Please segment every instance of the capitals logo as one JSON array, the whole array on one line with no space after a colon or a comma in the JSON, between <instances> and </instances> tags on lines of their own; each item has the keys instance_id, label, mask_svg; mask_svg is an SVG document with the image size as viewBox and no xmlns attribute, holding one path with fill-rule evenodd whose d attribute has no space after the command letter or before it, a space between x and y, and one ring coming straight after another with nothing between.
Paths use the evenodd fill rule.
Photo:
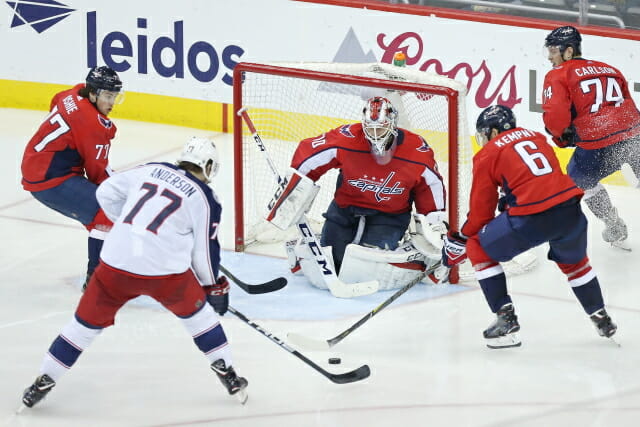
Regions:
<instances>
[{"instance_id":1,"label":"capitals logo","mask_svg":"<svg viewBox=\"0 0 640 427\"><path fill-rule=\"evenodd\" d=\"M99 120L99 121L105 128L110 129L113 125L113 123L109 120L104 118L99 115L97 116Z\"/></svg>"},{"instance_id":2,"label":"capitals logo","mask_svg":"<svg viewBox=\"0 0 640 427\"><path fill-rule=\"evenodd\" d=\"M358 188L363 192L370 191L374 192L376 200L379 202L390 200L390 197L384 195L402 194L405 189L399 186L399 182L396 182L393 186L389 186L389 184L396 172L391 172L386 178L380 179L380 182L376 181L374 177L370 179L365 175L363 178L348 180L349 185Z\"/></svg>"}]
</instances>

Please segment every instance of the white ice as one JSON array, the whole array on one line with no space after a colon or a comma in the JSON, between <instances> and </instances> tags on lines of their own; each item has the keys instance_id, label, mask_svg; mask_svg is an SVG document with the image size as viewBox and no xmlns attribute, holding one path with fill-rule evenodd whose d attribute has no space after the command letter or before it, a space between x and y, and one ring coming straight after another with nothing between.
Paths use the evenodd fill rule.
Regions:
<instances>
[{"instance_id":1,"label":"white ice","mask_svg":"<svg viewBox=\"0 0 640 427\"><path fill-rule=\"evenodd\" d=\"M590 215L590 259L600 278L607 307L619 327L616 338L621 348L598 335L555 265L545 260L545 247L538 248L539 265L533 272L510 279L509 286L519 315L523 345L516 349L489 350L480 333L493 319L476 282L437 288L422 285L415 287L329 351L300 351L325 369L342 373L366 363L371 367L371 377L355 384L336 385L229 313L222 320L233 349L236 370L249 379L249 400L244 407L228 396L178 320L150 301L140 300L123 307L114 327L105 330L41 404L16 415L22 391L37 375L43 353L73 314L86 261L86 231L78 224L44 207L20 187L20 161L24 147L45 113L0 108L0 181L1 280L0 289L0 425L19 426L363 426L591 426L637 426L640 418L640 250L639 189L609 186L612 197L629 227L632 253L610 248L600 239L601 224ZM234 287L230 304L283 340L290 331L321 339L332 338L391 295L387 292L355 300L339 300L288 274L282 250L267 256L224 251L222 264L246 281L259 282L283 275L291 280L284 290L268 295L248 295ZM150 161L173 161L185 139L193 135L213 135L222 154L222 169L214 185L224 205L222 244L227 250L233 247L232 141L226 136L192 129L118 120L119 133L111 155L114 170ZM342 357L342 365L327 365L328 357Z\"/></svg>"}]
</instances>

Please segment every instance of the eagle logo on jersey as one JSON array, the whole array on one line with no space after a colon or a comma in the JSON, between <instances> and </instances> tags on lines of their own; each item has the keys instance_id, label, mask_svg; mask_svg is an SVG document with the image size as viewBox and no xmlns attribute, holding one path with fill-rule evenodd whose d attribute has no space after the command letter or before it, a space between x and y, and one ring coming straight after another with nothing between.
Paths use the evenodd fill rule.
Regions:
<instances>
[{"instance_id":1,"label":"eagle logo on jersey","mask_svg":"<svg viewBox=\"0 0 640 427\"><path fill-rule=\"evenodd\" d=\"M339 128L339 132L343 135L350 138L354 138L355 136L351 131L351 124L347 124L349 125L344 125Z\"/></svg>"},{"instance_id":2,"label":"eagle logo on jersey","mask_svg":"<svg viewBox=\"0 0 640 427\"><path fill-rule=\"evenodd\" d=\"M98 116L99 121L106 129L110 129L113 125L113 124L111 121L111 120L106 119L99 115Z\"/></svg>"},{"instance_id":3,"label":"eagle logo on jersey","mask_svg":"<svg viewBox=\"0 0 640 427\"><path fill-rule=\"evenodd\" d=\"M348 180L349 185L358 188L363 192L370 191L374 192L377 202L381 202L389 200L391 198L383 195L387 195L402 194L405 189L399 186L399 182L397 182L391 186L388 185L395 174L395 172L391 172L386 178L380 180L380 182L376 181L375 176L370 179L365 175L363 178Z\"/></svg>"},{"instance_id":4,"label":"eagle logo on jersey","mask_svg":"<svg viewBox=\"0 0 640 427\"><path fill-rule=\"evenodd\" d=\"M417 151L422 152L428 152L432 149L430 147L424 138L421 137L420 140L421 138L422 145L416 149Z\"/></svg>"}]
</instances>

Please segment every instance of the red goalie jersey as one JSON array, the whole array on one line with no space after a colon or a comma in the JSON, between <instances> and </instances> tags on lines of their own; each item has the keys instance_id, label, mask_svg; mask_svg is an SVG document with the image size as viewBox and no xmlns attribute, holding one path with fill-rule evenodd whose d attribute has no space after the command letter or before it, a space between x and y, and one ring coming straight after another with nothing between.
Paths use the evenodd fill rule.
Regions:
<instances>
[{"instance_id":1,"label":"red goalie jersey","mask_svg":"<svg viewBox=\"0 0 640 427\"><path fill-rule=\"evenodd\" d=\"M36 133L26 146L22 162L22 183L25 190L32 192L50 189L73 176L86 176L89 181L98 184L108 178L108 156L111 142L116 132L115 124L95 108L88 99L79 96L78 91L86 85L80 84L73 88L59 93L53 97L50 107L50 112Z\"/></svg>"},{"instance_id":2,"label":"red goalie jersey","mask_svg":"<svg viewBox=\"0 0 640 427\"><path fill-rule=\"evenodd\" d=\"M611 145L640 133L640 115L630 95L626 79L617 69L603 62L575 58L555 67L546 74L543 89L543 118L546 128L553 136L555 142L572 123L576 130L576 144L585 149L596 149Z\"/></svg>"},{"instance_id":3,"label":"red goalie jersey","mask_svg":"<svg viewBox=\"0 0 640 427\"><path fill-rule=\"evenodd\" d=\"M441 177L438 171L433 152L424 139L418 135L403 129L398 129L397 146L391 161L384 165L377 164L370 150L370 145L365 137L361 123L340 126L322 135L301 141L293 157L291 166L315 182L330 169L339 168L340 172L335 193L335 200L339 207L355 206L372 209L387 213L403 213L411 211L413 201L419 214L445 209L446 191Z\"/></svg>"},{"instance_id":4,"label":"red goalie jersey","mask_svg":"<svg viewBox=\"0 0 640 427\"><path fill-rule=\"evenodd\" d=\"M516 128L510 131L505 131L487 143L473 158L473 180L470 198L470 208L467 219L460 232L466 236L473 236L495 217L495 211L499 201L498 188L502 191L503 195L500 201L501 210L507 210L510 216L529 215L541 212L583 193L569 177L563 173L552 147L548 143L545 136L537 132L520 128Z\"/></svg>"}]
</instances>

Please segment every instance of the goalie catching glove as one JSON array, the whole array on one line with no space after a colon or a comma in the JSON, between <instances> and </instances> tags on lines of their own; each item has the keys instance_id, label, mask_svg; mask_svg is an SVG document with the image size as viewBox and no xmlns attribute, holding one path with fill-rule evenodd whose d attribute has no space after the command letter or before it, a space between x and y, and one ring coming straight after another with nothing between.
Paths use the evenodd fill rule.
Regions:
<instances>
[{"instance_id":1,"label":"goalie catching glove","mask_svg":"<svg viewBox=\"0 0 640 427\"><path fill-rule=\"evenodd\" d=\"M229 303L229 282L225 276L219 276L216 284L203 287L208 302L214 309L214 311L220 315L223 315L227 312Z\"/></svg>"},{"instance_id":2,"label":"goalie catching glove","mask_svg":"<svg viewBox=\"0 0 640 427\"><path fill-rule=\"evenodd\" d=\"M320 188L309 178L301 174L296 170L290 167L290 173L286 180L281 182L268 206L269 210L266 220L282 230L285 230L297 223L304 214L308 211Z\"/></svg>"},{"instance_id":3,"label":"goalie catching glove","mask_svg":"<svg viewBox=\"0 0 640 427\"><path fill-rule=\"evenodd\" d=\"M465 261L467 257L466 252L466 248L467 238L457 232L448 231L450 232L443 238L442 259L442 264L447 267L451 268Z\"/></svg>"},{"instance_id":4,"label":"goalie catching glove","mask_svg":"<svg viewBox=\"0 0 640 427\"><path fill-rule=\"evenodd\" d=\"M434 211L426 215L418 214L414 214L416 233L411 236L413 245L422 253L430 259L440 259L443 242L443 237L447 232L446 216L445 212L439 211Z\"/></svg>"}]
</instances>

